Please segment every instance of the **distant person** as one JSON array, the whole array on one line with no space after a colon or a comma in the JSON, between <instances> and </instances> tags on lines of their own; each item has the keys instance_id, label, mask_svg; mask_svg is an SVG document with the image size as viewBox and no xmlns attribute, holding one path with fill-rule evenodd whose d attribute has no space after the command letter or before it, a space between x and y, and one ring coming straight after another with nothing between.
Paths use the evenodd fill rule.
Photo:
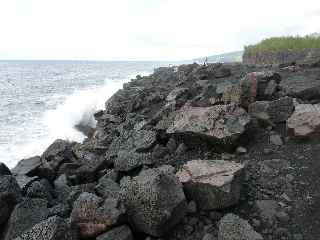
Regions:
<instances>
[{"instance_id":1,"label":"distant person","mask_svg":"<svg viewBox=\"0 0 320 240\"><path fill-rule=\"evenodd\" d=\"M209 58L205 57L204 64L202 65L207 66L208 64L208 59Z\"/></svg>"}]
</instances>

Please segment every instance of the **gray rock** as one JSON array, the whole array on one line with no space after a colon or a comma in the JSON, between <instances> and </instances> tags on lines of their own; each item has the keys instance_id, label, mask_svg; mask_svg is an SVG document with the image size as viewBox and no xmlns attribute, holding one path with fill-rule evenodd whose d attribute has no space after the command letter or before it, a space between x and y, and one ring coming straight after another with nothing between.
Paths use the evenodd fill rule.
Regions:
<instances>
[{"instance_id":1,"label":"gray rock","mask_svg":"<svg viewBox=\"0 0 320 240\"><path fill-rule=\"evenodd\" d=\"M66 204L58 204L54 206L49 209L49 214L50 218L52 216L58 216L63 218L67 218L70 214L71 210L69 206Z\"/></svg>"},{"instance_id":2,"label":"gray rock","mask_svg":"<svg viewBox=\"0 0 320 240\"><path fill-rule=\"evenodd\" d=\"M283 142L280 135L276 134L271 134L269 140L271 141L269 142L277 146L282 146L283 144Z\"/></svg>"},{"instance_id":3,"label":"gray rock","mask_svg":"<svg viewBox=\"0 0 320 240\"><path fill-rule=\"evenodd\" d=\"M232 214L227 214L220 220L219 225L218 240L263 240L263 237L253 229L251 225L245 220L242 219L236 215Z\"/></svg>"},{"instance_id":4,"label":"gray rock","mask_svg":"<svg viewBox=\"0 0 320 240\"><path fill-rule=\"evenodd\" d=\"M21 190L17 182L13 176L9 175L0 175L0 225L4 224L7 221L10 216L11 212L16 204L22 199L22 195Z\"/></svg>"},{"instance_id":5,"label":"gray rock","mask_svg":"<svg viewBox=\"0 0 320 240\"><path fill-rule=\"evenodd\" d=\"M61 202L66 203L64 202L68 203L71 206L75 205L74 204L74 203L82 193L90 193L95 194L95 189L94 191L95 185L94 183L90 183L88 184L83 184L70 187L69 193L67 197L64 201Z\"/></svg>"},{"instance_id":6,"label":"gray rock","mask_svg":"<svg viewBox=\"0 0 320 240\"><path fill-rule=\"evenodd\" d=\"M97 240L134 240L131 229L126 225L124 225L119 227L114 228L103 234L98 236L96 239Z\"/></svg>"},{"instance_id":7,"label":"gray rock","mask_svg":"<svg viewBox=\"0 0 320 240\"><path fill-rule=\"evenodd\" d=\"M71 224L79 229L79 233L81 238L93 238L97 236L106 231L116 224L119 223L120 219L125 212L123 208L119 204L117 200L113 199L108 199L104 200L96 195L89 193L82 193L75 202L71 214Z\"/></svg>"},{"instance_id":8,"label":"gray rock","mask_svg":"<svg viewBox=\"0 0 320 240\"><path fill-rule=\"evenodd\" d=\"M9 169L4 163L0 162L0 176L5 175L11 175L11 171Z\"/></svg>"},{"instance_id":9,"label":"gray rock","mask_svg":"<svg viewBox=\"0 0 320 240\"><path fill-rule=\"evenodd\" d=\"M35 181L31 183L30 187L28 187L27 191L26 196L30 198L39 198L47 200L48 202L52 202L53 198L53 197L50 190L51 190L51 186L47 186L50 184L48 182L46 185L46 183L39 181Z\"/></svg>"},{"instance_id":10,"label":"gray rock","mask_svg":"<svg viewBox=\"0 0 320 240\"><path fill-rule=\"evenodd\" d=\"M145 151L149 149L156 144L157 136L156 132L147 130L141 130L139 131L135 131L133 134L133 138L135 149L138 152Z\"/></svg>"},{"instance_id":11,"label":"gray rock","mask_svg":"<svg viewBox=\"0 0 320 240\"><path fill-rule=\"evenodd\" d=\"M70 162L74 161L74 156L72 152L72 143L71 143L67 141L58 139L53 142L45 151L42 155L41 158L41 166L39 166L39 171L43 177L45 177L49 179L54 179L56 173L59 169L59 168L63 163Z\"/></svg>"},{"instance_id":12,"label":"gray rock","mask_svg":"<svg viewBox=\"0 0 320 240\"><path fill-rule=\"evenodd\" d=\"M67 201L67 199L71 191L71 187L67 185L69 184L68 183L67 178L65 174L61 174L54 182L54 186L56 194L57 200L60 202L66 203Z\"/></svg>"},{"instance_id":13,"label":"gray rock","mask_svg":"<svg viewBox=\"0 0 320 240\"><path fill-rule=\"evenodd\" d=\"M176 175L183 184L184 186L184 190L188 198L194 200L199 208L207 210L222 209L234 205L239 201L244 173L244 166L241 164L233 162L220 160L193 160L188 162L178 171Z\"/></svg>"},{"instance_id":14,"label":"gray rock","mask_svg":"<svg viewBox=\"0 0 320 240\"><path fill-rule=\"evenodd\" d=\"M282 211L276 213L276 217L280 222L285 224L289 222L290 218L288 214L286 212Z\"/></svg>"},{"instance_id":15,"label":"gray rock","mask_svg":"<svg viewBox=\"0 0 320 240\"><path fill-rule=\"evenodd\" d=\"M32 184L32 182L36 181L39 178L35 176L36 177L29 177L26 175L16 175L14 176L18 184L23 191L24 193L28 187Z\"/></svg>"},{"instance_id":16,"label":"gray rock","mask_svg":"<svg viewBox=\"0 0 320 240\"><path fill-rule=\"evenodd\" d=\"M319 136L320 134L320 105L318 104L313 105L311 104L300 104L295 107L295 110L291 117L288 119L287 123L288 131L288 135L292 137L302 138L315 136Z\"/></svg>"},{"instance_id":17,"label":"gray rock","mask_svg":"<svg viewBox=\"0 0 320 240\"><path fill-rule=\"evenodd\" d=\"M247 149L243 147L239 146L238 148L237 146L236 153L241 155L243 154L246 154L247 153Z\"/></svg>"},{"instance_id":18,"label":"gray rock","mask_svg":"<svg viewBox=\"0 0 320 240\"><path fill-rule=\"evenodd\" d=\"M139 167L143 165L144 164L151 164L151 153L138 153L134 151L122 150L120 150L117 155L117 157L114 161L114 166L117 171L129 171Z\"/></svg>"},{"instance_id":19,"label":"gray rock","mask_svg":"<svg viewBox=\"0 0 320 240\"><path fill-rule=\"evenodd\" d=\"M259 215L260 218L263 223L269 226L272 226L275 222L278 208L278 204L276 201L272 200L259 200L255 202L255 206L254 206Z\"/></svg>"},{"instance_id":20,"label":"gray rock","mask_svg":"<svg viewBox=\"0 0 320 240\"><path fill-rule=\"evenodd\" d=\"M146 233L155 236L161 236L166 233L184 217L187 205L181 184L173 173L174 169L169 166L163 166L161 167L152 169L144 170L137 176L130 180L127 178L122 180L120 185L122 192L121 196L126 206L128 211L127 213L132 227L137 231Z\"/></svg>"},{"instance_id":21,"label":"gray rock","mask_svg":"<svg viewBox=\"0 0 320 240\"><path fill-rule=\"evenodd\" d=\"M41 160L39 156L37 156L30 158L26 159L22 159L12 170L12 173L15 175L25 175L30 176L35 173L37 169L41 164Z\"/></svg>"},{"instance_id":22,"label":"gray rock","mask_svg":"<svg viewBox=\"0 0 320 240\"><path fill-rule=\"evenodd\" d=\"M31 199L27 198L22 202L15 206L15 207L8 222L6 227L4 240L10 240L15 238L19 236L26 231L31 228L36 224L48 218L49 212L47 205L47 201L40 199Z\"/></svg>"},{"instance_id":23,"label":"gray rock","mask_svg":"<svg viewBox=\"0 0 320 240\"><path fill-rule=\"evenodd\" d=\"M281 80L281 76L275 72L269 71L265 71L261 72L256 72L248 73L242 80L241 78L240 84L236 84L229 87L223 91L222 100L226 103L232 103L239 104L243 107L246 108L252 103L256 101L267 100L271 100L275 98L276 93L278 85Z\"/></svg>"},{"instance_id":24,"label":"gray rock","mask_svg":"<svg viewBox=\"0 0 320 240\"><path fill-rule=\"evenodd\" d=\"M167 133L172 134L189 134L191 133L200 136L207 136L212 142L227 146L234 145L241 135L245 132L246 128L250 122L250 117L245 110L234 105L218 105L211 107L185 107L176 112L174 120L167 130Z\"/></svg>"},{"instance_id":25,"label":"gray rock","mask_svg":"<svg viewBox=\"0 0 320 240\"><path fill-rule=\"evenodd\" d=\"M98 196L100 196L105 199L106 198L111 198L118 199L119 197L120 192L120 188L119 184L115 182L109 178L104 176L100 179L98 184L95 188L95 190Z\"/></svg>"},{"instance_id":26,"label":"gray rock","mask_svg":"<svg viewBox=\"0 0 320 240\"><path fill-rule=\"evenodd\" d=\"M293 99L289 97L284 97L274 101L257 101L249 105L248 111L250 115L259 119L260 118L266 116L271 122L276 123L285 122L292 115L294 108L294 106Z\"/></svg>"},{"instance_id":27,"label":"gray rock","mask_svg":"<svg viewBox=\"0 0 320 240\"><path fill-rule=\"evenodd\" d=\"M25 232L18 237L13 240L68 240L72 240L77 238L70 238L70 235L68 234L69 228L68 223L63 219L59 217L55 216L54 216L35 225L30 229Z\"/></svg>"},{"instance_id":28,"label":"gray rock","mask_svg":"<svg viewBox=\"0 0 320 240\"><path fill-rule=\"evenodd\" d=\"M188 204L188 210L187 208L188 213L189 213L193 214L197 212L197 205L195 201L190 201Z\"/></svg>"}]
</instances>

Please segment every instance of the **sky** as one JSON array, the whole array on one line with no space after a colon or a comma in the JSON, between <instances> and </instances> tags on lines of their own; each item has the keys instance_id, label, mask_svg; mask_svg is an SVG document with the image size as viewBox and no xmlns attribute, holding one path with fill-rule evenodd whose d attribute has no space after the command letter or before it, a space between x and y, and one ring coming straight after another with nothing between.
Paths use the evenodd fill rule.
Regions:
<instances>
[{"instance_id":1,"label":"sky","mask_svg":"<svg viewBox=\"0 0 320 240\"><path fill-rule=\"evenodd\" d=\"M166 60L171 61L189 59L238 50L242 50L244 45L252 44L270 36L303 35L315 32L320 32L320 0L297 1L293 0L222 0L74 0L0 0L0 59L28 59L69 60Z\"/></svg>"}]
</instances>

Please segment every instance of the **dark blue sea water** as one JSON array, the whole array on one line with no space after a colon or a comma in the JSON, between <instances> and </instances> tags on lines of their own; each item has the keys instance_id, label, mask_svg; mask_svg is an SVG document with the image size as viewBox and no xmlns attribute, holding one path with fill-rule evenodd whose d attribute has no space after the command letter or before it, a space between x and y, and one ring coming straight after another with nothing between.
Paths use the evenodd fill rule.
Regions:
<instances>
[{"instance_id":1,"label":"dark blue sea water","mask_svg":"<svg viewBox=\"0 0 320 240\"><path fill-rule=\"evenodd\" d=\"M94 124L92 113L103 108L106 100L126 82L138 74L145 75L153 72L153 68L169 64L156 62L103 62L69 61L0 61L0 161L13 168L20 159L41 154L50 143L59 138L77 141L82 141L84 136L73 127L82 120Z\"/></svg>"}]
</instances>

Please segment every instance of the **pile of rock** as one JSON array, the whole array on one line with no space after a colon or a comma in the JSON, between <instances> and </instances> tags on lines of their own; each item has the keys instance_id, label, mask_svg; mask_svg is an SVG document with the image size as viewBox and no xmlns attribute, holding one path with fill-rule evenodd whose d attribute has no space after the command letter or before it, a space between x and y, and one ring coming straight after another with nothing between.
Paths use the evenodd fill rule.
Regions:
<instances>
[{"instance_id":1,"label":"pile of rock","mask_svg":"<svg viewBox=\"0 0 320 240\"><path fill-rule=\"evenodd\" d=\"M267 131L273 145L280 148L286 139L271 130L276 127L287 123L290 137L319 135L320 115L316 104L295 104L295 100L287 95L285 90L280 85L281 77L277 72L248 67L244 65L229 65L213 64L205 67L193 64L172 68L158 68L153 75L146 77L139 77L126 85L106 102L106 109L95 114L97 126L83 143L79 143L57 140L40 156L22 160L11 172L4 164L0 164L0 228L3 240L20 239L30 240L51 239L96 239L100 240L111 239L125 240L140 239L178 239L259 240L264 238L245 221L233 213L240 214L236 209L246 202L248 183L247 166L243 160L248 153L244 145L254 141L254 130ZM265 164L258 171L261 176L270 168ZM263 203L259 202L260 210ZM244 218L250 214L243 214Z\"/></svg>"}]
</instances>

